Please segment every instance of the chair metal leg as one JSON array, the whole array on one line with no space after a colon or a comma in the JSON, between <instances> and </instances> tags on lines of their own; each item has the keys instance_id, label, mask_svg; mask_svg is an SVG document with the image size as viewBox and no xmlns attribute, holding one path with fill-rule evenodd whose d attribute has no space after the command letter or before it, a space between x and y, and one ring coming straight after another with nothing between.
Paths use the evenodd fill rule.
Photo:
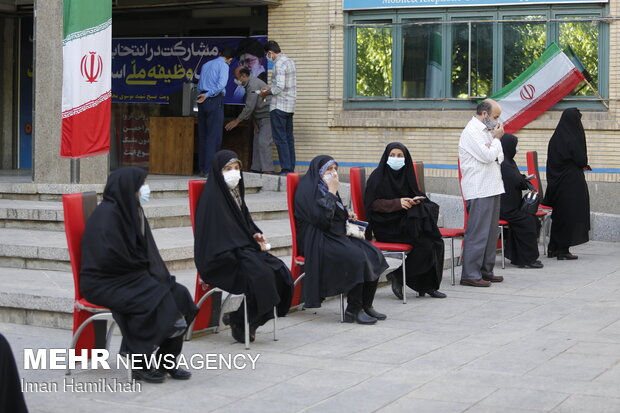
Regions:
<instances>
[{"instance_id":1,"label":"chair metal leg","mask_svg":"<svg viewBox=\"0 0 620 413\"><path fill-rule=\"evenodd\" d=\"M110 326L106 335L106 350L109 350L114 329L115 329L116 323L114 320L112 320Z\"/></svg>"},{"instance_id":2,"label":"chair metal leg","mask_svg":"<svg viewBox=\"0 0 620 413\"><path fill-rule=\"evenodd\" d=\"M196 304L199 310L200 310L205 301L213 294L216 292L222 291L218 288L212 288L212 289L208 291L205 295L203 295L197 304ZM193 334L193 330L195 322L195 318L189 326L185 335L185 341L190 341L192 338ZM219 323L216 328L215 333L217 333L219 328ZM221 323L221 318L222 314L220 314L220 318L219 322Z\"/></svg>"},{"instance_id":3,"label":"chair metal leg","mask_svg":"<svg viewBox=\"0 0 620 413\"><path fill-rule=\"evenodd\" d=\"M455 284L455 267L454 248L454 237L452 237L450 238L451 242L451 268L452 282L452 286L456 285Z\"/></svg>"},{"instance_id":4,"label":"chair metal leg","mask_svg":"<svg viewBox=\"0 0 620 413\"><path fill-rule=\"evenodd\" d=\"M340 317L341 323L344 323L344 312L345 314L344 305L344 295L342 294L340 294Z\"/></svg>"},{"instance_id":5,"label":"chair metal leg","mask_svg":"<svg viewBox=\"0 0 620 413\"><path fill-rule=\"evenodd\" d=\"M108 320L112 317L110 312L103 312L99 313L93 315L84 321L78 328L73 336L71 344L69 349L75 349L75 347L83 330L93 321L103 319ZM69 375L71 374L68 362L67 365L65 374ZM107 337L106 340L107 343Z\"/></svg>"},{"instance_id":6,"label":"chair metal leg","mask_svg":"<svg viewBox=\"0 0 620 413\"><path fill-rule=\"evenodd\" d=\"M245 346L246 350L249 350L250 348L249 324L248 320L247 301L247 297L244 293L243 297L244 313L244 328Z\"/></svg>"},{"instance_id":7,"label":"chair metal leg","mask_svg":"<svg viewBox=\"0 0 620 413\"><path fill-rule=\"evenodd\" d=\"M278 341L277 336L276 338L277 324L277 320L278 316L277 315L277 310L275 306L273 312L274 312L273 327L273 339L274 341Z\"/></svg>"},{"instance_id":8,"label":"chair metal leg","mask_svg":"<svg viewBox=\"0 0 620 413\"><path fill-rule=\"evenodd\" d=\"M502 263L502 269L505 269L505 256L504 251L505 253L504 247L505 249L504 242L504 227L502 226L500 226L501 244Z\"/></svg>"},{"instance_id":9,"label":"chair metal leg","mask_svg":"<svg viewBox=\"0 0 620 413\"><path fill-rule=\"evenodd\" d=\"M406 253L402 251L402 261L403 275L402 290L403 300L403 304L407 304L406 291L407 287L406 280L406 263L405 265L406 257Z\"/></svg>"}]
</instances>

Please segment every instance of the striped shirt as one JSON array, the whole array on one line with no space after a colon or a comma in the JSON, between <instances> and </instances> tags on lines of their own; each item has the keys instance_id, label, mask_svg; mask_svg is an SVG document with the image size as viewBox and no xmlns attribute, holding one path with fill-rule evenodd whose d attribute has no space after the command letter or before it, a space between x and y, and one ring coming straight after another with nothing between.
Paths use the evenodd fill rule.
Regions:
<instances>
[{"instance_id":1,"label":"striped shirt","mask_svg":"<svg viewBox=\"0 0 620 413\"><path fill-rule=\"evenodd\" d=\"M502 147L499 139L494 139L484 124L477 117L473 117L462 132L459 143L459 158L462 175L461 187L464 199L468 200L488 197L501 194L505 192L502 178L500 165L504 158Z\"/></svg>"},{"instance_id":2,"label":"striped shirt","mask_svg":"<svg viewBox=\"0 0 620 413\"><path fill-rule=\"evenodd\" d=\"M275 61L272 77L272 82L271 91L273 95L270 106L270 111L277 109L289 113L295 113L296 91L296 69L294 61L281 53Z\"/></svg>"}]
</instances>

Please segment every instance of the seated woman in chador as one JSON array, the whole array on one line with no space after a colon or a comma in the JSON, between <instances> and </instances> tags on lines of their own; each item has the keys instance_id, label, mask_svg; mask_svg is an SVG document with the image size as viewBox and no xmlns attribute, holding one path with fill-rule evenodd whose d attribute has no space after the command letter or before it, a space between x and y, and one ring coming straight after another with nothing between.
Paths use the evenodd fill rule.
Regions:
<instances>
[{"instance_id":1,"label":"seated woman in chador","mask_svg":"<svg viewBox=\"0 0 620 413\"><path fill-rule=\"evenodd\" d=\"M413 245L413 250L409 253L405 262L406 268L406 285L417 292L421 296L428 295L435 298L446 298L445 294L438 291L442 278L444 255L444 244L437 225L439 206L428 199L424 193L419 190L410 153L403 144L396 142L387 145L377 168L373 171L368 180L364 200L370 228L378 242L404 243ZM402 299L402 266L386 276L392 283L392 290L397 298Z\"/></svg>"},{"instance_id":2,"label":"seated woman in chador","mask_svg":"<svg viewBox=\"0 0 620 413\"><path fill-rule=\"evenodd\" d=\"M538 238L540 222L536 216L520 210L523 195L522 191L533 187L520 172L514 158L517 152L518 137L506 133L501 140L504 157L501 167L502 178L504 185L505 193L501 195L500 214L500 219L508 221L509 225L505 230L505 256L510 259L512 264L524 268L543 268L543 264L539 261Z\"/></svg>"},{"instance_id":3,"label":"seated woman in chador","mask_svg":"<svg viewBox=\"0 0 620 413\"><path fill-rule=\"evenodd\" d=\"M295 217L297 228L297 242L299 251L305 258L304 300L306 309L320 307L323 298L339 294L347 294L348 305L345 314L345 321L363 324L374 324L378 320L383 320L387 317L373 308L373 302L379 276L389 267L381 252L365 240L347 236L346 223L350 215L343 204L338 192L339 184L336 161L331 156L321 155L313 159L306 174L300 181L295 196Z\"/></svg>"},{"instance_id":4,"label":"seated woman in chador","mask_svg":"<svg viewBox=\"0 0 620 413\"><path fill-rule=\"evenodd\" d=\"M197 309L186 287L177 283L174 276L170 274L160 255L141 204L148 202L150 191L145 182L147 171L136 167L123 167L111 173L104 190L102 203L95 209L87 222L82 240L82 258L80 276L80 289L83 296L90 302L110 309L122 333L121 353L149 355L156 351L163 356L171 354L176 358L181 352L184 333L196 314ZM191 373L181 369L161 370L143 368L133 371L134 378L156 383L164 382L167 373L174 379L190 379Z\"/></svg>"},{"instance_id":5,"label":"seated woman in chador","mask_svg":"<svg viewBox=\"0 0 620 413\"><path fill-rule=\"evenodd\" d=\"M222 150L214 156L210 173L196 210L194 255L197 269L204 282L233 294L245 294L248 306L249 330L250 341L254 341L256 329L274 317L274 306L278 316L285 316L290 308L293 291L292 276L286 265L279 259L267 252L270 247L265 237L253 220L245 202L243 176L241 170L241 162L234 151ZM236 341L244 342L244 313L242 305L237 311L231 313L224 321L230 324L232 336Z\"/></svg>"}]
</instances>

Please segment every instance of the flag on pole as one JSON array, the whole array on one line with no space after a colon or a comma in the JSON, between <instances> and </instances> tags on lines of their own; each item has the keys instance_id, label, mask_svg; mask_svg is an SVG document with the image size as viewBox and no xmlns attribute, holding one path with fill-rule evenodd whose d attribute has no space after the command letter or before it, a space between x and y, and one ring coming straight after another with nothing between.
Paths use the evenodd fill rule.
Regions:
<instances>
[{"instance_id":1,"label":"flag on pole","mask_svg":"<svg viewBox=\"0 0 620 413\"><path fill-rule=\"evenodd\" d=\"M514 80L499 91L488 97L497 101L502 106L502 114L499 120L504 123L504 130L508 133L514 133L538 117L569 93L583 80L584 76L571 60L559 47L556 43L552 43L536 61Z\"/></svg>"},{"instance_id":2,"label":"flag on pole","mask_svg":"<svg viewBox=\"0 0 620 413\"><path fill-rule=\"evenodd\" d=\"M63 55L62 125L61 157L80 158L109 152L111 110L111 25L112 5L111 0L63 0L64 26Z\"/></svg>"}]
</instances>

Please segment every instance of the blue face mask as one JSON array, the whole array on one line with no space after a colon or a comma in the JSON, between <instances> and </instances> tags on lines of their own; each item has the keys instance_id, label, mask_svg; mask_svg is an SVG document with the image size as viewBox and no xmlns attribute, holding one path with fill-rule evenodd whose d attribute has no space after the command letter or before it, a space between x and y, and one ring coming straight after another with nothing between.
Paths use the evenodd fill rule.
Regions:
<instances>
[{"instance_id":1,"label":"blue face mask","mask_svg":"<svg viewBox=\"0 0 620 413\"><path fill-rule=\"evenodd\" d=\"M142 205L146 204L150 199L150 188L149 186L145 184L146 185L141 186L139 191L140 195L139 196L139 200Z\"/></svg>"},{"instance_id":2,"label":"blue face mask","mask_svg":"<svg viewBox=\"0 0 620 413\"><path fill-rule=\"evenodd\" d=\"M393 170L397 171L404 167L405 163L405 158L392 157L388 157L387 163Z\"/></svg>"}]
</instances>

